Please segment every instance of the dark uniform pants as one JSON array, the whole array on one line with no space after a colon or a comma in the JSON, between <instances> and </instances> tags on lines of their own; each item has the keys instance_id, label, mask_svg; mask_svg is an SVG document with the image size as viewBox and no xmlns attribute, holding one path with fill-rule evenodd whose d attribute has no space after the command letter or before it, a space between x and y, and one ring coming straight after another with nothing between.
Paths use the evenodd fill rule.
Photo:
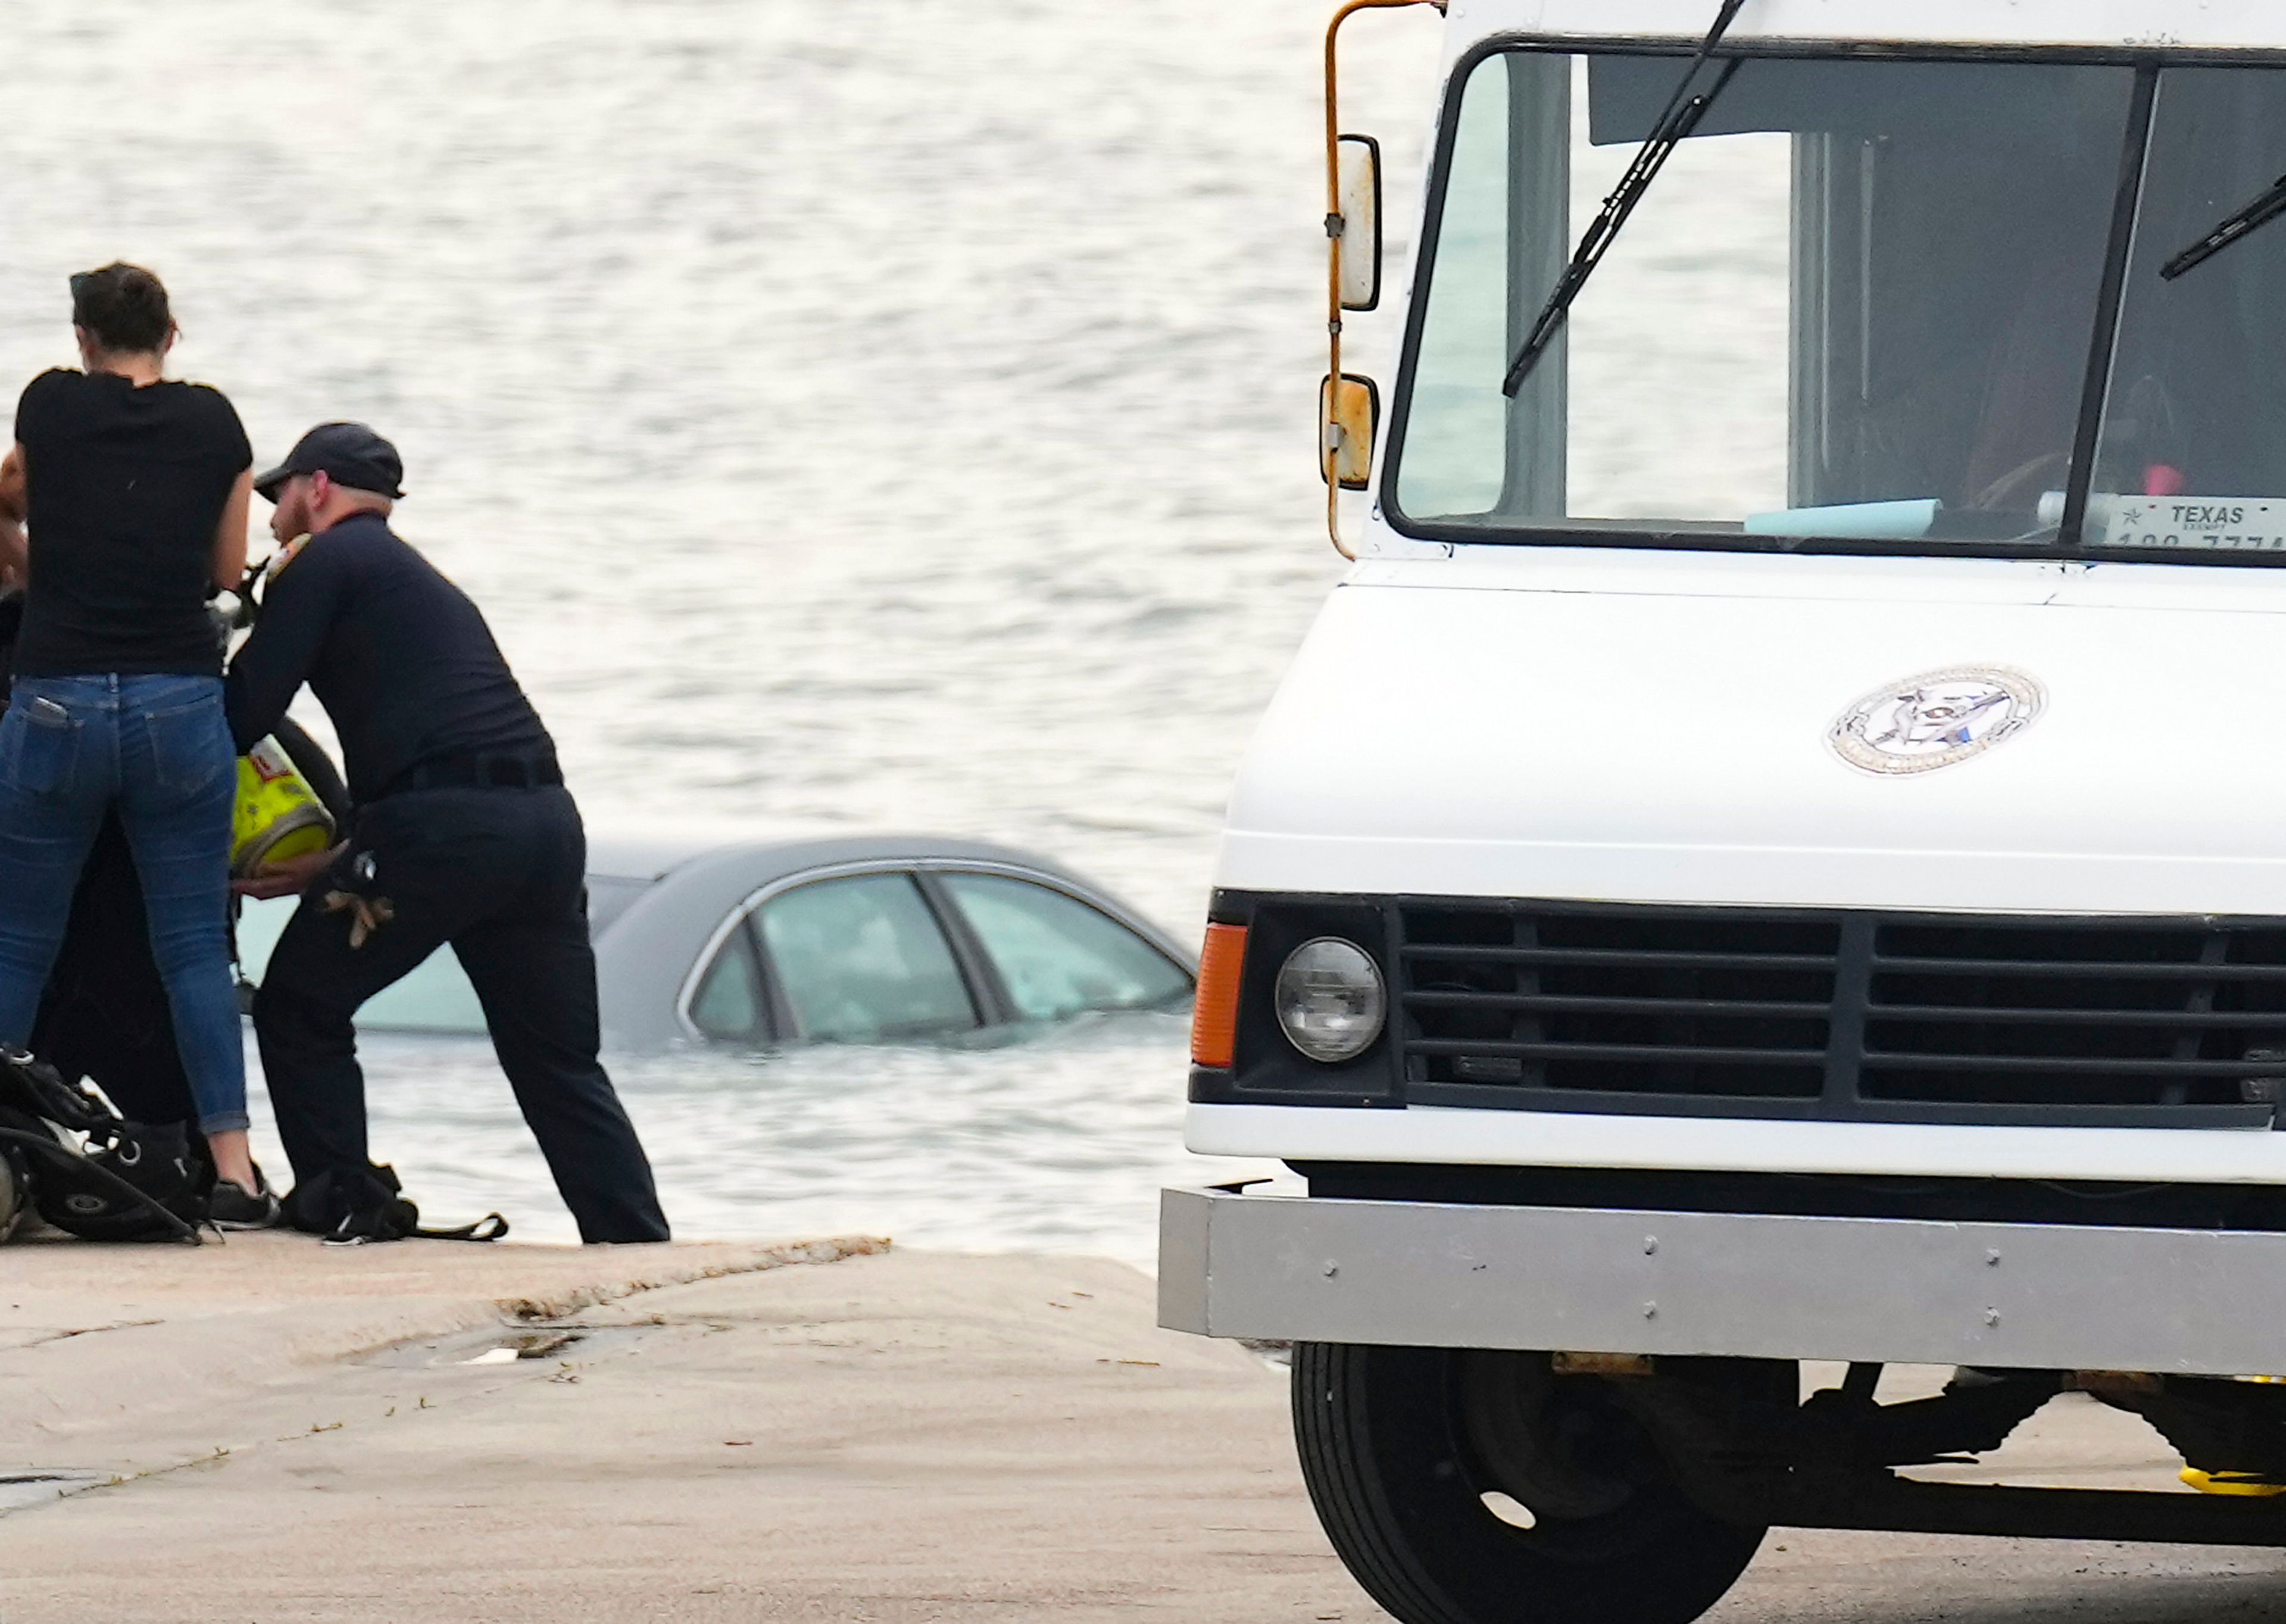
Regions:
<instances>
[{"instance_id":1,"label":"dark uniform pants","mask_svg":"<svg viewBox=\"0 0 2286 1624\"><path fill-rule=\"evenodd\" d=\"M352 1016L359 1007L449 942L479 998L503 1070L585 1242L649 1242L669 1238L646 1155L600 1062L595 972L585 908L585 837L576 804L564 788L444 787L392 794L361 809L347 861L307 893L276 946L254 1005L254 1023L280 1135L297 1180L331 1170L362 1169L369 1161L363 1077L356 1058ZM394 916L352 949L350 915L323 911L324 895L350 879L341 872L371 854L371 877L355 876L354 889L389 901Z\"/></svg>"}]
</instances>

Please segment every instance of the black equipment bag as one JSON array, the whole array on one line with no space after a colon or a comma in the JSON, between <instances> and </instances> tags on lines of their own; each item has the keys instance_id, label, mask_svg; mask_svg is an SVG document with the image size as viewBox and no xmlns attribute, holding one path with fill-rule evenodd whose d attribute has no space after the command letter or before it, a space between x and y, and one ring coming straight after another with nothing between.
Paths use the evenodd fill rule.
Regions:
<instances>
[{"instance_id":1,"label":"black equipment bag","mask_svg":"<svg viewBox=\"0 0 2286 1624\"><path fill-rule=\"evenodd\" d=\"M23 1153L12 1144L0 1141L0 1242L4 1242L12 1235L30 1210L31 1177Z\"/></svg>"},{"instance_id":2,"label":"black equipment bag","mask_svg":"<svg viewBox=\"0 0 2286 1624\"><path fill-rule=\"evenodd\" d=\"M507 1235L509 1226L497 1211L473 1224L452 1228L423 1228L417 1206L403 1196L398 1179L389 1165L370 1164L360 1170L329 1170L297 1183L283 1202L283 1222L296 1229L321 1236L327 1243L350 1245L415 1238L492 1242Z\"/></svg>"},{"instance_id":3,"label":"black equipment bag","mask_svg":"<svg viewBox=\"0 0 2286 1624\"><path fill-rule=\"evenodd\" d=\"M126 1122L99 1096L66 1084L51 1068L24 1055L0 1050L0 1150L29 1187L30 1204L47 1223L82 1238L104 1241L199 1240L198 1223L203 1213L204 1166L193 1156L182 1125L151 1126Z\"/></svg>"}]
</instances>

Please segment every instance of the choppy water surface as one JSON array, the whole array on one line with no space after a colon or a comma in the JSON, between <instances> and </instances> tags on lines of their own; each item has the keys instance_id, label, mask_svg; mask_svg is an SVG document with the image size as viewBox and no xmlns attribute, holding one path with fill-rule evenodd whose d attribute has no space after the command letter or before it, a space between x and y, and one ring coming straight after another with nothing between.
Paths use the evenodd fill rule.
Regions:
<instances>
[{"instance_id":1,"label":"choppy water surface","mask_svg":"<svg viewBox=\"0 0 2286 1624\"><path fill-rule=\"evenodd\" d=\"M982 834L1044 849L1100 876L1186 935L1200 919L1223 795L1245 734L1335 572L1317 530L1312 409L1322 355L1316 54L1324 0L1076 5L1048 0L28 0L10 9L9 227L0 248L0 388L69 358L65 273L121 256L162 272L187 333L178 370L230 390L265 459L319 418L367 417L399 441L410 469L400 527L478 596L558 737L574 787L595 824L828 823ZM929 1245L1063 1248L1148 1257L1153 1189L1210 1169L1180 1153L1181 1023L1146 1016L997 1051L826 1051L760 1060L683 1054L617 1067L683 1234L739 1236L855 1226ZM382 1045L372 1066L376 1147L438 1218L503 1207L528 1234L569 1234L496 1070L464 1046ZM1426 114L1434 28L1428 13L1360 21L1352 120L1390 143L1398 225Z\"/></svg>"}]
</instances>

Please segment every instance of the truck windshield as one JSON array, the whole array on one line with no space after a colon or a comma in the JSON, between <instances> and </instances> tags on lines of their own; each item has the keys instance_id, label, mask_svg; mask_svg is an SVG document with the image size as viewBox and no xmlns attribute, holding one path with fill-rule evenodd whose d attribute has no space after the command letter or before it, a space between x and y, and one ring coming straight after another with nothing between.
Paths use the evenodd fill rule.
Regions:
<instances>
[{"instance_id":1,"label":"truck windshield","mask_svg":"<svg viewBox=\"0 0 2286 1624\"><path fill-rule=\"evenodd\" d=\"M1454 540L2148 557L2159 549L2286 560L2286 227L2250 234L2187 277L2164 280L2159 267L2286 169L2286 74L2267 70L2061 64L1748 58L1679 150L1513 399L1501 389L1510 360L1565 269L1573 239L1632 159L1674 86L1676 56L1513 50L1484 56L1462 76L1447 124L1383 498L1400 531Z\"/></svg>"}]
</instances>

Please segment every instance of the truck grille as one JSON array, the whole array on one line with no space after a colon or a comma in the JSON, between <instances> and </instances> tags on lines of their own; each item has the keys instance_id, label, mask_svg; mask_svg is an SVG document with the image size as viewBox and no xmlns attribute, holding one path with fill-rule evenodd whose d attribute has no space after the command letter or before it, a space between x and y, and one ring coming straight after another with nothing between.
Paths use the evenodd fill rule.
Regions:
<instances>
[{"instance_id":1,"label":"truck grille","mask_svg":"<svg viewBox=\"0 0 2286 1624\"><path fill-rule=\"evenodd\" d=\"M1604 905L1403 901L1395 904L1399 1060L1406 1100L1421 1103L1930 1121L2070 1121L2214 1125L2266 1121L2286 1079L2286 922L2081 919Z\"/></svg>"}]
</instances>

